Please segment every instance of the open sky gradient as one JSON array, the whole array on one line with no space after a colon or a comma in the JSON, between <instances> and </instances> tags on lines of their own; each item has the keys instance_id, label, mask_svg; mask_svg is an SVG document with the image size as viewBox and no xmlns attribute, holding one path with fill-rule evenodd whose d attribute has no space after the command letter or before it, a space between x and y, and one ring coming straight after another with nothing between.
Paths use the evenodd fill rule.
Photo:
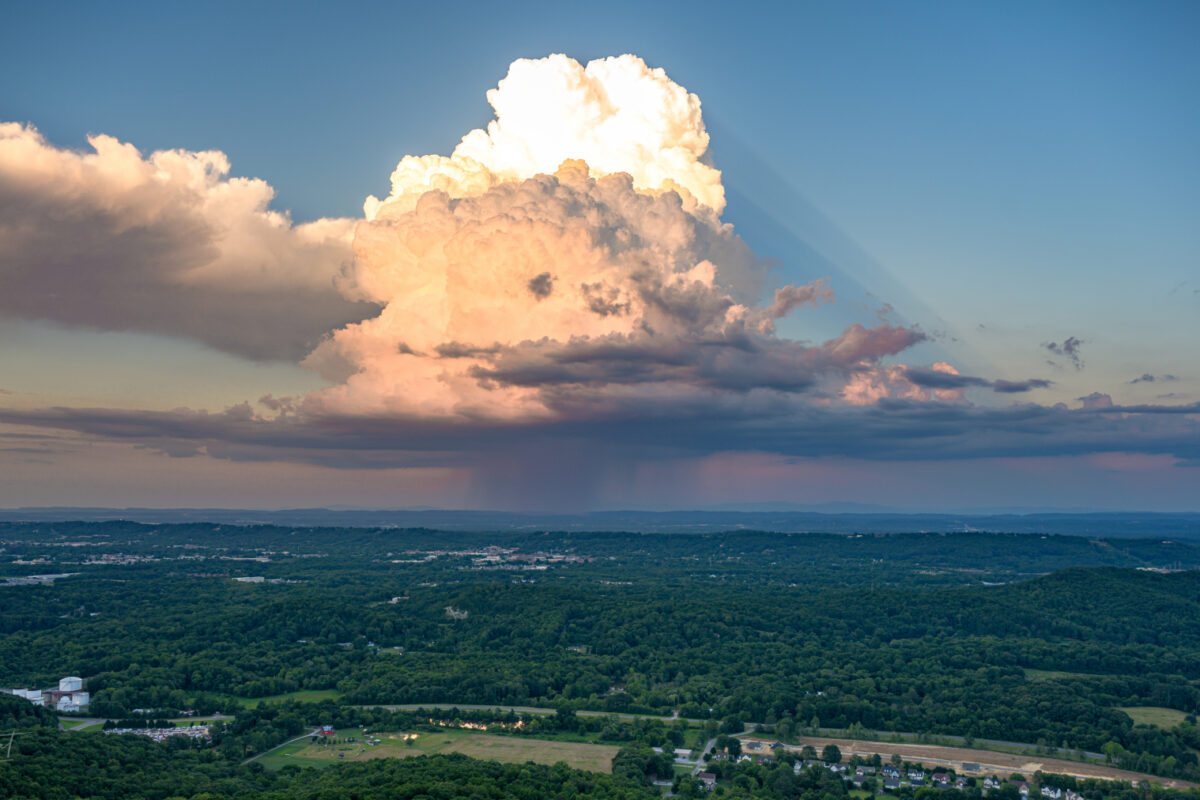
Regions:
<instances>
[{"instance_id":1,"label":"open sky gradient","mask_svg":"<svg viewBox=\"0 0 1200 800\"><path fill-rule=\"evenodd\" d=\"M861 502L924 510L1017 506L1200 510L1200 500L1200 15L1196 3L552 3L429 5L377 3L17 3L0 12L0 505L431 506L516 509L683 508L734 502Z\"/></svg>"}]
</instances>

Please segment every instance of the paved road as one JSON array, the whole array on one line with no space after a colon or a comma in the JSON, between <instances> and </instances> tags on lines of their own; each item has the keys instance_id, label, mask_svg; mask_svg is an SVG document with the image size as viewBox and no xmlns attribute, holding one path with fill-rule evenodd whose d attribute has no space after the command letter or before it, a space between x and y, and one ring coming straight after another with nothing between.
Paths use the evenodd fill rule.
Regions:
<instances>
[{"instance_id":1,"label":"paved road","mask_svg":"<svg viewBox=\"0 0 1200 800\"><path fill-rule=\"evenodd\" d=\"M704 764L704 757L711 749L715 747L716 737L714 737L705 744L696 761L696 764L691 773L692 776L696 776L703 770Z\"/></svg>"}]
</instances>

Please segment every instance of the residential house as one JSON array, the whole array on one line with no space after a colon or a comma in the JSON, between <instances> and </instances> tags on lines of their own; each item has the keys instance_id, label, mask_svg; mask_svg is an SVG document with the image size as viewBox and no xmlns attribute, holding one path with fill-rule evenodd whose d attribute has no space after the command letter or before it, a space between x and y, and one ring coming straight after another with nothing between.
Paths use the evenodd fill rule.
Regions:
<instances>
[{"instance_id":1,"label":"residential house","mask_svg":"<svg viewBox=\"0 0 1200 800\"><path fill-rule=\"evenodd\" d=\"M706 772L702 772L697 776L703 788L710 791L716 787L716 774Z\"/></svg>"}]
</instances>

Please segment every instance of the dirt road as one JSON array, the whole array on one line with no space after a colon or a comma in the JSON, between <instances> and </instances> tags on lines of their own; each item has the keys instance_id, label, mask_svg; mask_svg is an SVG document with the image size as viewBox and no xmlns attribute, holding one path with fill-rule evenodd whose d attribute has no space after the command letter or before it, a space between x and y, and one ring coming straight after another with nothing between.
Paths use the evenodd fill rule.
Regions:
<instances>
[{"instance_id":1,"label":"dirt road","mask_svg":"<svg viewBox=\"0 0 1200 800\"><path fill-rule=\"evenodd\" d=\"M984 750L905 743L897 743L815 737L802 737L799 745L786 747L790 750L798 750L805 745L812 745L818 752L828 744L836 745L844 757L880 755L885 761L893 754L898 754L907 761L922 763L928 767L951 767L959 774L973 775L996 774L1004 777L1016 771L1029 778L1037 771L1087 778L1141 782L1154 781L1168 787L1181 789L1198 788L1195 783L1117 769L1101 765L1037 756L1020 755ZM769 744L771 740L754 737L741 737L743 742L755 739ZM972 765L972 769L964 769L964 764Z\"/></svg>"}]
</instances>

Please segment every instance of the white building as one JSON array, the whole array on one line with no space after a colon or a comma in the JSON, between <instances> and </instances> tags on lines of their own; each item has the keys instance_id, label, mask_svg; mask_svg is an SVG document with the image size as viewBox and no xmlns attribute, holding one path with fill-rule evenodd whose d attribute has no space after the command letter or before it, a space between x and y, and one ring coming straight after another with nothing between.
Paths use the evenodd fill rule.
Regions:
<instances>
[{"instance_id":1,"label":"white building","mask_svg":"<svg viewBox=\"0 0 1200 800\"><path fill-rule=\"evenodd\" d=\"M83 683L81 677L69 676L59 680L59 691L64 692L74 692L82 689Z\"/></svg>"},{"instance_id":2,"label":"white building","mask_svg":"<svg viewBox=\"0 0 1200 800\"><path fill-rule=\"evenodd\" d=\"M26 699L36 705L42 705L44 701L41 689L28 689L18 688L16 689L5 689L4 692L12 695Z\"/></svg>"},{"instance_id":3,"label":"white building","mask_svg":"<svg viewBox=\"0 0 1200 800\"><path fill-rule=\"evenodd\" d=\"M60 697L56 707L56 710L60 712L74 712L79 710L78 704L73 701L70 696L64 696Z\"/></svg>"},{"instance_id":4,"label":"white building","mask_svg":"<svg viewBox=\"0 0 1200 800\"><path fill-rule=\"evenodd\" d=\"M84 691L79 691L77 692L72 692L71 697L72 701L79 707L82 708L88 706L90 702L90 696L88 692Z\"/></svg>"}]
</instances>

